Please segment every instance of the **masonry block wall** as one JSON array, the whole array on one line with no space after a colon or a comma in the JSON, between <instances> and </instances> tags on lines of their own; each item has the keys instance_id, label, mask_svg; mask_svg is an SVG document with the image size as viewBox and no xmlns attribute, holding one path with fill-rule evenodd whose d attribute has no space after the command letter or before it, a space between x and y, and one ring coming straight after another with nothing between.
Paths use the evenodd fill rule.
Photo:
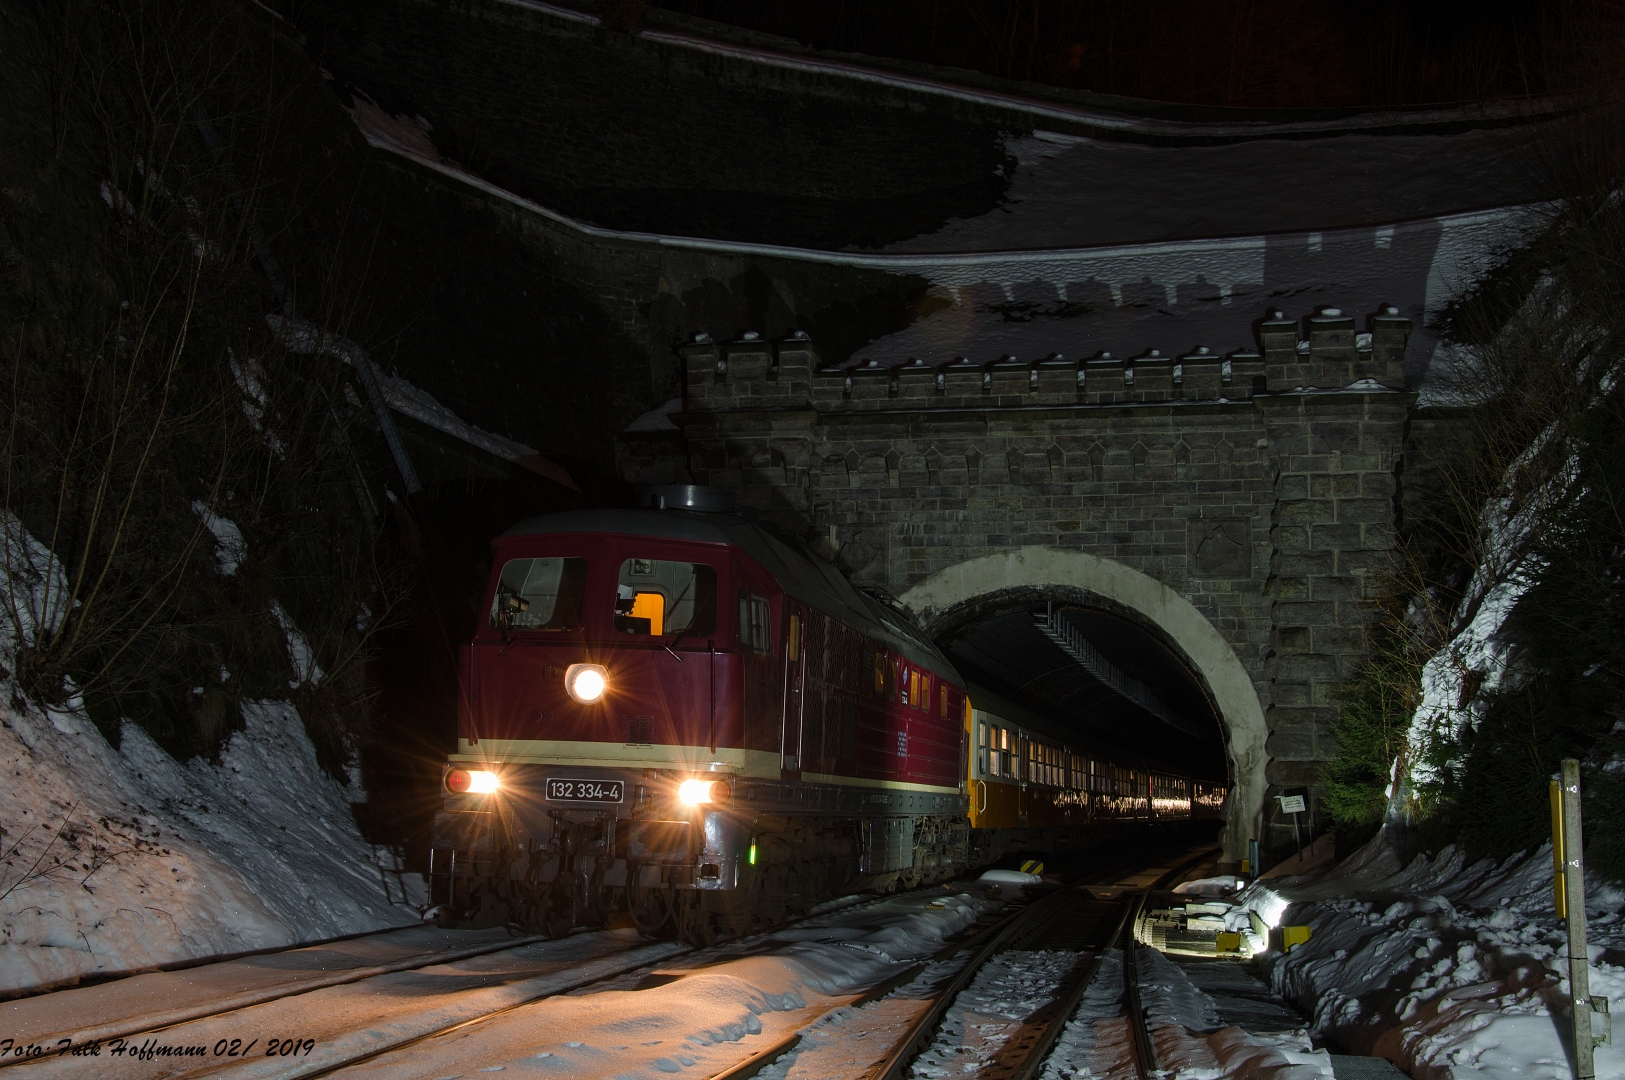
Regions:
<instances>
[{"instance_id":1,"label":"masonry block wall","mask_svg":"<svg viewBox=\"0 0 1625 1080\"><path fill-rule=\"evenodd\" d=\"M1403 353L1412 325L1388 308L1362 320L1325 308L1297 322L1272 311L1259 325L1257 350L1217 355L1012 359L880 367L864 363L824 365L805 334L769 342L753 334L720 344L701 336L683 349L685 392L679 447L691 481L727 487L772 520L820 545L859 582L899 593L940 569L995 551L1029 544L1068 547L1116 560L1155 578L1185 597L1228 639L1252 678L1268 718L1271 792L1307 786L1318 803L1321 766L1333 750L1331 690L1364 656L1365 599L1392 551L1397 467L1412 395L1403 390ZM634 439L622 459L631 479L671 481L680 470ZM1264 843L1279 852L1291 844L1291 822L1270 811Z\"/></svg>"}]
</instances>

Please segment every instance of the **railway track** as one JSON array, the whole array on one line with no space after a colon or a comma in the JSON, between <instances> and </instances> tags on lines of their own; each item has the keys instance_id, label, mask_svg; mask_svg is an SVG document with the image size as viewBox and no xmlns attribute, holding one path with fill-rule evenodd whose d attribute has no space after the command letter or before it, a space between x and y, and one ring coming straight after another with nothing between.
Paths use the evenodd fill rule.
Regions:
<instances>
[{"instance_id":1,"label":"railway track","mask_svg":"<svg viewBox=\"0 0 1625 1080\"><path fill-rule=\"evenodd\" d=\"M1014 913L977 948L967 964L933 991L930 1007L923 1009L882 1060L864 1074L863 1080L902 1080L910 1064L932 1038L957 998L988 962L1001 952L1038 949L1074 951L1085 955L1054 984L1051 1000L1025 1017L1020 1026L975 1074L981 1080L1030 1080L1039 1070L1100 968L1105 949L1115 946L1123 951L1124 994L1137 1073L1142 1080L1150 1080L1157 1066L1140 1001L1133 954L1135 929L1150 893L1169 884L1186 870L1213 857L1210 848L1162 872L1149 887L1104 891L1097 882L1081 882L1062 888Z\"/></svg>"},{"instance_id":2,"label":"railway track","mask_svg":"<svg viewBox=\"0 0 1625 1080\"><path fill-rule=\"evenodd\" d=\"M19 1045L59 1046L64 1038L80 1045L131 1036L334 986L520 948L546 940L540 936L515 937L501 930L473 935L472 943L437 946L436 938L451 938L428 927L396 927L292 948L257 950L201 963L189 963L87 986L62 989L0 1003L0 1027ZM147 1003L161 985L190 984L195 977L200 984L170 1007L154 1012ZM283 962L282 977L263 978L258 985L243 986L253 968ZM26 1063L29 1056L0 1056L0 1068ZM88 1026L78 1019L88 1010L103 1018ZM195 970L213 967L207 974Z\"/></svg>"},{"instance_id":3,"label":"railway track","mask_svg":"<svg viewBox=\"0 0 1625 1080\"><path fill-rule=\"evenodd\" d=\"M416 1076L451 1074L418 1058L439 1053L456 1061L488 1052L500 1063L514 1039L571 1023L563 1018L615 989L639 991L753 961L823 931L791 926L704 951L672 942L638 942L629 935L585 934L554 942L488 940L456 948L423 949L390 959L352 955L343 970L309 970L322 948L255 957L255 964L283 964L294 973L280 984L219 993L231 965L189 970L209 1000L184 1001L160 1011L136 1011L143 976L125 981L123 1014L117 1008L70 1032L76 1046L99 1040L107 1053L119 1039L129 1045L129 1056L114 1061L121 1077L209 1077L213 1080L285 1080L341 1073ZM895 1080L931 1036L957 995L993 957L1012 949L1092 950L1056 987L1051 1003L1031 1015L990 1064L988 1076L1026 1078L1034 1074L1099 966L1101 947L1129 935L1146 890L1120 889L1101 894L1098 879L1093 893L1085 886L1064 886L968 929L961 939L865 987L813 996L796 1008L763 1015L753 1050L742 1061L732 1057L743 1047L728 1042L686 1074L716 1080L743 1080L797 1047L810 1027L836 1010L859 1010L904 993L911 1022L866 1073L868 1080ZM824 905L801 924L837 928L831 940L867 924L940 903L941 889ZM4 1077L26 1080L86 1075L83 1057L55 1054L39 1057L7 1056ZM136 1057L135 1046L229 1047L235 1038L245 1047L241 1056L216 1052L185 1062ZM39 1009L57 994L10 1003ZM300 1041L316 1018L326 1037ZM36 1027L33 1042L42 1043L59 1032ZM263 1056L278 1040L293 1053ZM109 984L68 993L109 992ZM681 969L661 968L682 957Z\"/></svg>"},{"instance_id":4,"label":"railway track","mask_svg":"<svg viewBox=\"0 0 1625 1080\"><path fill-rule=\"evenodd\" d=\"M225 1045L225 1050L178 1067L149 1054L154 1076L317 1077L552 997L572 994L701 950L679 941L648 941L630 930L575 934L563 939L514 935L502 929L470 933L425 926L392 929L288 949L255 951L212 964L197 964L0 1002L0 1075L12 1080L84 1075L85 1055L73 1052L98 1047L104 1060L119 1048L123 1075L145 1045ZM291 1017L320 1012L341 1030L323 1041L323 1056L299 1061L302 1039L254 1038L253 1031L284 1035L309 1026ZM834 899L776 929L863 908L892 899L868 894ZM295 1043L281 1061L262 1060L268 1044Z\"/></svg>"}]
</instances>

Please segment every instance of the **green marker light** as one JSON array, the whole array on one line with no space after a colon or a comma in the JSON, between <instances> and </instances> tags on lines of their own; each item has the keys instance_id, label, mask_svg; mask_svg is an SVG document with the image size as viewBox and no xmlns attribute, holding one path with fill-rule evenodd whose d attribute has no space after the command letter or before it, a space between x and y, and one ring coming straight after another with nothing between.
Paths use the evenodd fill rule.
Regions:
<instances>
[{"instance_id":1,"label":"green marker light","mask_svg":"<svg viewBox=\"0 0 1625 1080\"><path fill-rule=\"evenodd\" d=\"M748 861L750 865L755 865L757 862L757 845L753 840L749 849Z\"/></svg>"}]
</instances>

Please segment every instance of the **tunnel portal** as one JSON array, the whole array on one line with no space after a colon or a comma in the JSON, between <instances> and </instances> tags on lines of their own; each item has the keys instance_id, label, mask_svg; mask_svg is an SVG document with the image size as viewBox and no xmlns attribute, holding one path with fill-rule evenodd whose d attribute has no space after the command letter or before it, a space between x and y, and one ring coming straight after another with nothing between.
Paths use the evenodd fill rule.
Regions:
<instances>
[{"instance_id":1,"label":"tunnel portal","mask_svg":"<svg viewBox=\"0 0 1625 1080\"><path fill-rule=\"evenodd\" d=\"M938 636L937 642L970 685L988 696L1009 701L1053 723L1067 738L1068 748L1132 768L1168 773L1219 785L1230 783L1220 718L1206 685L1170 640L1127 614L1079 602L1065 590L1055 590L1041 603L1029 597L1009 598Z\"/></svg>"}]
</instances>

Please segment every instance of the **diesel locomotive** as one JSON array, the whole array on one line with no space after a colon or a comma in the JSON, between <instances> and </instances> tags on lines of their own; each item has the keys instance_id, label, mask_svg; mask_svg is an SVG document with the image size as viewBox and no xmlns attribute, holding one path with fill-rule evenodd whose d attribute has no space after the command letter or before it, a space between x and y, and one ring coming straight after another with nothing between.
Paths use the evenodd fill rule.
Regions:
<instances>
[{"instance_id":1,"label":"diesel locomotive","mask_svg":"<svg viewBox=\"0 0 1625 1080\"><path fill-rule=\"evenodd\" d=\"M831 563L734 508L732 496L712 488L671 486L645 489L641 508L556 513L521 522L494 541L492 569L473 639L461 649L457 750L443 768L443 806L434 819L430 866L432 896L447 920L478 925L517 923L557 936L580 924L600 925L623 911L646 933L703 942L781 921L837 894L945 881L974 863L976 831L1030 824L1010 818L991 785L1026 787L1078 824L1132 810L1132 801L1074 789L1049 759L1054 738L1016 730L1016 765L1009 758L1010 727L973 708L963 680L939 650L904 615L855 588ZM990 730L1003 742L988 757Z\"/></svg>"}]
</instances>

